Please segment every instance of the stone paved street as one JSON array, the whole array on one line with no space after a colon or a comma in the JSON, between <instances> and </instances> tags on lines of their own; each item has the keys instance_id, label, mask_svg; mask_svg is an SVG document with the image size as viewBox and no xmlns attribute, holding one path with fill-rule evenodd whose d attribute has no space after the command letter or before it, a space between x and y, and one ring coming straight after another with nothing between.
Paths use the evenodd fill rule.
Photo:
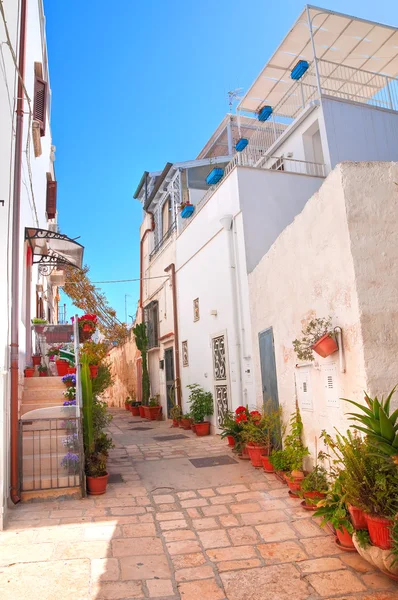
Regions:
<instances>
[{"instance_id":1,"label":"stone paved street","mask_svg":"<svg viewBox=\"0 0 398 600\"><path fill-rule=\"evenodd\" d=\"M37 600L128 600L136 598L199 600L319 600L323 599L398 600L398 586L382 574L375 572L357 554L343 552L335 545L333 537L319 527L311 515L300 507L300 501L288 497L287 488L270 475L254 469L245 460L231 465L196 468L189 459L233 455L218 437L197 438L192 432L170 428L168 423L142 421L121 410L114 412L115 417L110 429L116 445L109 464L111 474L122 476L123 482L110 484L106 496L76 500L22 504L13 509L8 530L0 534L0 600L22 599ZM187 437L166 441L156 438L180 434Z\"/></svg>"}]
</instances>

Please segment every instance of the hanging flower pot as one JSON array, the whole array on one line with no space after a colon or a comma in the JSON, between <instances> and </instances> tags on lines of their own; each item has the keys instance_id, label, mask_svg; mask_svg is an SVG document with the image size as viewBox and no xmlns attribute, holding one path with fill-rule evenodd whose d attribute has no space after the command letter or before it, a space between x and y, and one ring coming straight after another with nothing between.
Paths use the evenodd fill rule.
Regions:
<instances>
[{"instance_id":1,"label":"hanging flower pot","mask_svg":"<svg viewBox=\"0 0 398 600\"><path fill-rule=\"evenodd\" d=\"M232 436L227 436L228 446L230 447L234 447L235 445L235 438Z\"/></svg>"},{"instance_id":2,"label":"hanging flower pot","mask_svg":"<svg viewBox=\"0 0 398 600\"><path fill-rule=\"evenodd\" d=\"M262 464L265 471L269 473L273 473L274 472L274 468L272 464L270 463L268 455L262 455L261 458Z\"/></svg>"},{"instance_id":3,"label":"hanging flower pot","mask_svg":"<svg viewBox=\"0 0 398 600\"><path fill-rule=\"evenodd\" d=\"M390 529L393 523L392 519L388 519L381 517L375 515L365 514L366 521L368 526L369 534L372 544L382 549L390 549L392 546L392 541Z\"/></svg>"},{"instance_id":4,"label":"hanging flower pot","mask_svg":"<svg viewBox=\"0 0 398 600\"><path fill-rule=\"evenodd\" d=\"M90 376L92 380L93 379L97 377L98 373L98 365L89 365L90 372Z\"/></svg>"},{"instance_id":5,"label":"hanging flower pot","mask_svg":"<svg viewBox=\"0 0 398 600\"><path fill-rule=\"evenodd\" d=\"M100 495L105 494L109 476L109 474L105 474L107 475L96 477L86 476L87 486L87 490L89 495Z\"/></svg>"},{"instance_id":6,"label":"hanging flower pot","mask_svg":"<svg viewBox=\"0 0 398 600\"><path fill-rule=\"evenodd\" d=\"M330 334L325 334L312 346L312 350L323 358L325 358L329 356L338 350L338 347L334 337L331 337Z\"/></svg>"},{"instance_id":7,"label":"hanging flower pot","mask_svg":"<svg viewBox=\"0 0 398 600\"><path fill-rule=\"evenodd\" d=\"M354 528L358 530L362 529L366 529L368 528L367 521L365 515L362 510L352 505L349 505L348 508Z\"/></svg>"}]
</instances>

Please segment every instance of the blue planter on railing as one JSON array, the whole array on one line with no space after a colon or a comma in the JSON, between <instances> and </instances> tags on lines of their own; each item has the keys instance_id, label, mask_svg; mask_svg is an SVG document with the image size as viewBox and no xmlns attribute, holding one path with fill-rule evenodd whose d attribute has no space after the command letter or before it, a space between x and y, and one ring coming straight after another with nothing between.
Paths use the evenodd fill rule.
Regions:
<instances>
[{"instance_id":1,"label":"blue planter on railing","mask_svg":"<svg viewBox=\"0 0 398 600\"><path fill-rule=\"evenodd\" d=\"M272 107L267 105L268 106L264 106L260 111L258 115L258 120L262 122L268 120L271 115L273 111Z\"/></svg>"},{"instance_id":2,"label":"blue planter on railing","mask_svg":"<svg viewBox=\"0 0 398 600\"><path fill-rule=\"evenodd\" d=\"M219 182L223 176L224 174L224 169L220 168L214 168L208 175L206 178L206 183L209 185L213 185Z\"/></svg>"},{"instance_id":3,"label":"blue planter on railing","mask_svg":"<svg viewBox=\"0 0 398 600\"><path fill-rule=\"evenodd\" d=\"M241 152L245 149L248 144L248 139L244 138L240 138L235 147L236 151Z\"/></svg>"},{"instance_id":4,"label":"blue planter on railing","mask_svg":"<svg viewBox=\"0 0 398 600\"><path fill-rule=\"evenodd\" d=\"M300 60L295 66L291 72L291 78L294 80L299 80L309 68L309 64L308 62L304 60Z\"/></svg>"},{"instance_id":5,"label":"blue planter on railing","mask_svg":"<svg viewBox=\"0 0 398 600\"><path fill-rule=\"evenodd\" d=\"M193 214L194 210L195 207L192 205L186 205L181 212L181 217L184 218L188 218Z\"/></svg>"}]
</instances>

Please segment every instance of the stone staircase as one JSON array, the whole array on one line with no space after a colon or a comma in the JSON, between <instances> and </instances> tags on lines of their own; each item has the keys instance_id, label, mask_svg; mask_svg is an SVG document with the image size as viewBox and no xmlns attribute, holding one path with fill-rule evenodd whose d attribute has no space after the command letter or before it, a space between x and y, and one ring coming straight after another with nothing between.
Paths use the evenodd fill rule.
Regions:
<instances>
[{"instance_id":1,"label":"stone staircase","mask_svg":"<svg viewBox=\"0 0 398 600\"><path fill-rule=\"evenodd\" d=\"M62 381L62 377L33 377L24 379L24 388L20 410L23 425L21 434L22 438L22 498L26 500L36 499L50 496L69 495L76 495L79 491L79 475L68 474L67 470L61 466L61 461L69 449L64 445L65 438L72 432L66 428L62 413L59 409L65 400L63 393L66 389ZM42 412L38 409L50 409Z\"/></svg>"}]
</instances>

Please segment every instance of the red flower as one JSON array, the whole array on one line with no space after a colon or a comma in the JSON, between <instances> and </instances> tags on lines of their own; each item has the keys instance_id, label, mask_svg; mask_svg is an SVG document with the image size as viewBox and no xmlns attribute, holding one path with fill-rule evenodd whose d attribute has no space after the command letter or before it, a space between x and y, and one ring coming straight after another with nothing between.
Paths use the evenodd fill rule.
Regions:
<instances>
[{"instance_id":1,"label":"red flower","mask_svg":"<svg viewBox=\"0 0 398 600\"><path fill-rule=\"evenodd\" d=\"M243 406L239 406L241 407L238 407L235 411L236 414L246 413L246 408Z\"/></svg>"},{"instance_id":2,"label":"red flower","mask_svg":"<svg viewBox=\"0 0 398 600\"><path fill-rule=\"evenodd\" d=\"M262 417L260 412L259 412L255 410L250 412L250 415L253 421L260 421Z\"/></svg>"},{"instance_id":3,"label":"red flower","mask_svg":"<svg viewBox=\"0 0 398 600\"><path fill-rule=\"evenodd\" d=\"M247 421L247 417L245 413L241 413L236 419L236 423L246 422Z\"/></svg>"}]
</instances>

